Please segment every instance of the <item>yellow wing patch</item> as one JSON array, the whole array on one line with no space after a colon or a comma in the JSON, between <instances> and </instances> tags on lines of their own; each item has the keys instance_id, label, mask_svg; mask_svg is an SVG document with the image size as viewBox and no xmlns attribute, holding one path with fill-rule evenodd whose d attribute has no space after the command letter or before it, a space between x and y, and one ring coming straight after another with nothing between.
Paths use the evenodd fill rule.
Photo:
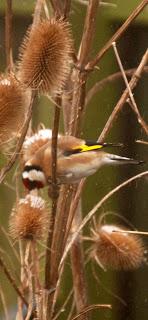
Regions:
<instances>
[{"instance_id":1,"label":"yellow wing patch","mask_svg":"<svg viewBox=\"0 0 148 320\"><path fill-rule=\"evenodd\" d=\"M104 146L100 145L94 145L90 146L84 145L80 145L82 146L74 147L73 150L75 150L79 149L80 151L78 152L83 152L96 150L101 148Z\"/></svg>"}]
</instances>

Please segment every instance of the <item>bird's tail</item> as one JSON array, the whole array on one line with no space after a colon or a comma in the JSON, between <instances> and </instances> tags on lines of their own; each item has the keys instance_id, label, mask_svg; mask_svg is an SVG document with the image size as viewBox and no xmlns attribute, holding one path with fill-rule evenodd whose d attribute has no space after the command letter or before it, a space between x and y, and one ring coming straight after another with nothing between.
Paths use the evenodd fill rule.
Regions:
<instances>
[{"instance_id":1,"label":"bird's tail","mask_svg":"<svg viewBox=\"0 0 148 320\"><path fill-rule=\"evenodd\" d=\"M107 154L107 159L106 157L107 162L109 162L113 164L115 163L115 164L119 163L117 164L135 164L137 165L142 164L145 162L141 160L138 160L130 158L120 156L112 154Z\"/></svg>"}]
</instances>

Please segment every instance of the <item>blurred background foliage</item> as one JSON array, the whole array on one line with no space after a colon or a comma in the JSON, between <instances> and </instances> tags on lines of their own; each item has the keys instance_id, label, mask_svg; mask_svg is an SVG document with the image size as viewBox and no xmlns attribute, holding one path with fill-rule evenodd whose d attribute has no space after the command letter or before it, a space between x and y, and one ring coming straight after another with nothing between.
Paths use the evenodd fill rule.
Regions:
<instances>
[{"instance_id":1,"label":"blurred background foliage","mask_svg":"<svg viewBox=\"0 0 148 320\"><path fill-rule=\"evenodd\" d=\"M90 303L110 303L114 306L112 311L93 311L93 320L101 318L115 320L138 320L139 318L146 320L148 312L148 286L146 280L148 276L148 267L146 264L135 272L121 272L109 271L105 272L95 265L96 272L102 285L99 285L94 278L91 265L86 265L89 288L89 293ZM148 231L148 205L147 192L148 180L143 179L133 183L113 196L101 209L97 215L109 212L115 212L129 220L138 230ZM97 139L109 116L125 87L122 79L107 85L104 89L94 96L87 107L82 134L86 138L93 139ZM138 123L134 114L128 105L125 105L108 136L106 141L117 142L123 142L125 146L120 151L116 150L122 155L138 158L147 161L148 157L147 146L135 143L136 139L146 139L145 135ZM93 176L89 177L83 193L83 214L87 213L99 200L104 195L119 183L141 171L146 169L147 163L141 167L131 166L104 168ZM137 67L148 43L148 8L142 13L120 39L117 44L122 62L125 69ZM134 0L111 0L117 7L101 7L98 12L97 26L93 50L91 56L93 57L96 53L118 28L140 1ZM32 23L32 17L35 1L28 0L13 0L13 50L15 61L17 58L19 46L28 26ZM0 224L8 231L8 218L15 200L15 182L14 175L15 169L9 173L6 179L6 183L0 186ZM111 48L101 61L99 65L99 69L91 74L88 83L88 89L96 82L110 74L118 71L117 63ZM76 1L72 1L72 8L70 17L76 49L80 43L86 11L86 6L80 4ZM53 108L51 103L46 97L41 97L37 102L34 110L33 123L34 130L41 121L48 127L52 127L52 112ZM148 85L148 75L143 75L134 92L135 97L141 113L144 119L148 122L148 110L147 106L148 96L147 83ZM6 64L5 57L4 30L5 18L5 5L6 1L0 0L0 69L3 73ZM5 252L6 260L10 266L12 265L18 275L19 270L19 266L17 261L14 256L6 238L0 229L0 248ZM14 301L16 301L15 293L7 281L6 277L0 271L0 282L11 310L15 309ZM68 265L63 282L63 288L61 293L61 297L70 289L71 281L70 269ZM114 297L113 294L109 294L107 290L114 293L122 298L126 302L126 307ZM106 218L107 222L117 221L122 224L122 219L113 217L113 215ZM5 158L1 155L0 164L2 168L5 162ZM61 130L63 130L62 118L61 120ZM144 239L145 245L147 247L147 239ZM21 184L20 182L20 193L22 196ZM0 302L0 310L2 310L1 300ZM108 290L102 289L104 285ZM0 312L0 320L3 316ZM10 316L10 320L14 318L14 316Z\"/></svg>"}]
</instances>

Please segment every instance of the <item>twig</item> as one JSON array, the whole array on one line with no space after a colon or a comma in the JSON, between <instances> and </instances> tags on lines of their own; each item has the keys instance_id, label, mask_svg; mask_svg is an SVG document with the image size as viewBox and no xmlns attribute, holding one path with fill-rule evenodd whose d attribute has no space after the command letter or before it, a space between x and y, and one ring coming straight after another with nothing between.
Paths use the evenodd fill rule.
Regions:
<instances>
[{"instance_id":1,"label":"twig","mask_svg":"<svg viewBox=\"0 0 148 320\"><path fill-rule=\"evenodd\" d=\"M126 76L121 60L117 50L116 44L117 43L113 42L113 47L116 58L120 69L126 86L129 93L130 100L129 103L133 110L137 116L138 121L143 129L148 136L148 127L147 125L141 116L136 103L132 92Z\"/></svg>"},{"instance_id":2,"label":"twig","mask_svg":"<svg viewBox=\"0 0 148 320\"><path fill-rule=\"evenodd\" d=\"M34 92L33 91L30 103L28 110L27 117L22 129L20 137L17 143L17 145L15 151L9 161L6 165L0 172L0 183L2 183L8 171L11 169L15 162L19 154L23 143L29 126L29 122L30 122L32 116L33 104L36 93Z\"/></svg>"},{"instance_id":3,"label":"twig","mask_svg":"<svg viewBox=\"0 0 148 320\"><path fill-rule=\"evenodd\" d=\"M9 320L9 316L7 304L5 298L4 293L0 284L0 296L3 307L5 318L5 320Z\"/></svg>"},{"instance_id":4,"label":"twig","mask_svg":"<svg viewBox=\"0 0 148 320\"><path fill-rule=\"evenodd\" d=\"M1 256L0 259L0 266L4 272L7 278L16 292L22 300L25 305L28 306L28 303L23 295L23 294L19 288L18 287L16 283L14 278L13 278L12 274L8 269L5 263L2 258Z\"/></svg>"},{"instance_id":5,"label":"twig","mask_svg":"<svg viewBox=\"0 0 148 320\"><path fill-rule=\"evenodd\" d=\"M117 80L122 78L122 73L120 72L116 72L97 82L94 85L88 92L86 96L85 102L85 106L87 106L90 101L93 97L93 96L103 89L104 89L105 86ZM126 75L127 76L132 76L136 70L136 68L131 68L133 69L125 70L124 71ZM143 73L148 73L148 66L145 66L143 70Z\"/></svg>"},{"instance_id":6,"label":"twig","mask_svg":"<svg viewBox=\"0 0 148 320\"><path fill-rule=\"evenodd\" d=\"M6 0L6 4L5 21L5 41L6 55L6 59L7 69L10 71L14 70L13 69L13 63L12 46L12 13L12 0Z\"/></svg>"},{"instance_id":7,"label":"twig","mask_svg":"<svg viewBox=\"0 0 148 320\"><path fill-rule=\"evenodd\" d=\"M64 303L63 304L60 308L60 309L57 313L52 320L57 320L59 316L60 316L63 311L64 309L65 311L66 306L68 303L73 294L73 289L71 289Z\"/></svg>"},{"instance_id":8,"label":"twig","mask_svg":"<svg viewBox=\"0 0 148 320\"><path fill-rule=\"evenodd\" d=\"M51 160L52 172L51 180L52 194L52 205L51 216L50 218L51 222L49 228L47 242L47 246L45 264L45 287L48 291L50 288L50 279L51 259L51 248L53 236L55 221L56 213L57 209L58 191L57 180L56 176L57 164L57 140L59 127L60 113L60 108L56 106L55 106L54 125L53 123L52 138L51 154L52 162ZM61 103L61 98L57 98L56 104L60 105Z\"/></svg>"},{"instance_id":9,"label":"twig","mask_svg":"<svg viewBox=\"0 0 148 320\"><path fill-rule=\"evenodd\" d=\"M64 252L60 263L59 268L61 268L70 249L77 237L77 236L84 227L90 220L94 215L96 212L108 199L122 188L129 184L130 183L134 181L143 177L148 176L148 171L145 171L125 181L113 189L100 200L96 205L87 215L83 220L81 224L77 230L73 235Z\"/></svg>"},{"instance_id":10,"label":"twig","mask_svg":"<svg viewBox=\"0 0 148 320\"><path fill-rule=\"evenodd\" d=\"M84 69L88 70L92 70L95 66L100 60L112 45L112 43L121 37L121 36L127 29L130 25L135 19L143 10L146 6L148 4L148 0L144 0L140 2L140 3L132 13L127 19L124 23L116 32L104 46L99 52L95 58L87 64L86 68Z\"/></svg>"},{"instance_id":11,"label":"twig","mask_svg":"<svg viewBox=\"0 0 148 320\"><path fill-rule=\"evenodd\" d=\"M72 320L76 320L77 319L86 313L88 313L90 311L97 309L103 309L101 308L106 309L112 309L112 306L107 304L94 304L92 305L91 305L86 308L84 309L86 310L84 310L74 317L73 316Z\"/></svg>"},{"instance_id":12,"label":"twig","mask_svg":"<svg viewBox=\"0 0 148 320\"><path fill-rule=\"evenodd\" d=\"M126 88L119 100L115 107L114 108L112 113L108 119L105 125L101 134L98 139L98 141L103 142L107 134L111 128L115 119L117 118L117 116L122 108L127 99L129 95L129 92L127 88ZM131 90L135 87L137 83L140 78L143 71L144 66L147 64L148 58L148 49L143 56L137 69L133 75L129 83Z\"/></svg>"}]
</instances>

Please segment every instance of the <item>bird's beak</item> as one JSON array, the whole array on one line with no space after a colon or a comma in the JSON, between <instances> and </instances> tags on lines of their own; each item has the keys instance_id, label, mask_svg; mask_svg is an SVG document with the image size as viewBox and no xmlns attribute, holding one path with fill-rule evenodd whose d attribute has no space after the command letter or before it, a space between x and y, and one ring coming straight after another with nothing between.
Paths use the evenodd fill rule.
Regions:
<instances>
[{"instance_id":1,"label":"bird's beak","mask_svg":"<svg viewBox=\"0 0 148 320\"><path fill-rule=\"evenodd\" d=\"M123 143L102 143L102 144L104 147L123 147ZM99 142L98 142L99 143ZM101 143L100 143L101 144Z\"/></svg>"}]
</instances>

